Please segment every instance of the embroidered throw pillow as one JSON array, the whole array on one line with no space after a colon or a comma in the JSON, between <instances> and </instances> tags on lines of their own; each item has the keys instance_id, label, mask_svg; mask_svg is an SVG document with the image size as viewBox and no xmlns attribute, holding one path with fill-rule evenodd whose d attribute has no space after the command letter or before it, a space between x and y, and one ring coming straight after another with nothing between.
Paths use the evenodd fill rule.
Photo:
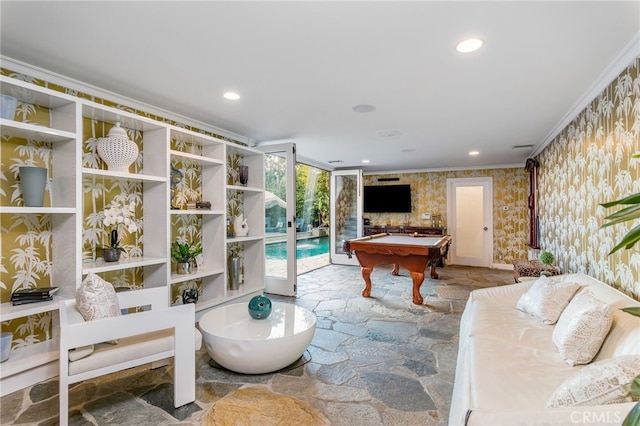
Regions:
<instances>
[{"instance_id":1,"label":"embroidered throw pillow","mask_svg":"<svg viewBox=\"0 0 640 426\"><path fill-rule=\"evenodd\" d=\"M541 320L546 324L555 324L563 311L581 285L571 282L564 282L559 278L549 278L545 276L541 276L519 299L517 305L517 309L533 316Z\"/></svg>"},{"instance_id":2,"label":"embroidered throw pillow","mask_svg":"<svg viewBox=\"0 0 640 426\"><path fill-rule=\"evenodd\" d=\"M551 408L567 406L588 406L631 402L632 398L627 395L634 377L640 374L640 355L626 355L593 363L583 368L578 372L567 379L560 386L551 396L546 404L546 408Z\"/></svg>"},{"instance_id":3,"label":"embroidered throw pillow","mask_svg":"<svg viewBox=\"0 0 640 426\"><path fill-rule=\"evenodd\" d=\"M608 305L595 297L590 291L584 290L575 296L562 313L553 331L552 340L564 360L570 365L587 364L595 357L610 329L612 322L612 314Z\"/></svg>"},{"instance_id":4,"label":"embroidered throw pillow","mask_svg":"<svg viewBox=\"0 0 640 426\"><path fill-rule=\"evenodd\" d=\"M86 322L98 319L119 316L121 313L115 291L113 285L97 275L89 273L76 292L76 307Z\"/></svg>"}]
</instances>

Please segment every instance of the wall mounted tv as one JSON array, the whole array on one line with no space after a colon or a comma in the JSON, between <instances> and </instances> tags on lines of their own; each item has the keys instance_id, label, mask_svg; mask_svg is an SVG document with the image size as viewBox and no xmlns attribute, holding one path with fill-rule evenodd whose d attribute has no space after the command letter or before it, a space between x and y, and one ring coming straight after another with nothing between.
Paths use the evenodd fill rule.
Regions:
<instances>
[{"instance_id":1,"label":"wall mounted tv","mask_svg":"<svg viewBox=\"0 0 640 426\"><path fill-rule=\"evenodd\" d=\"M371 213L409 213L412 211L411 206L411 194L410 185L406 184L402 185L388 185L364 186L364 212Z\"/></svg>"}]
</instances>

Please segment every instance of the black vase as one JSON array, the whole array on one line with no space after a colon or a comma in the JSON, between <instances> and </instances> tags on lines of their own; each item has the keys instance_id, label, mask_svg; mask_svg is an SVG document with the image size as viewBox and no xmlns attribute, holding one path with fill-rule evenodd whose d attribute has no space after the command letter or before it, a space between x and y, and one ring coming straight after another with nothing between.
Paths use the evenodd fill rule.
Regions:
<instances>
[{"instance_id":1,"label":"black vase","mask_svg":"<svg viewBox=\"0 0 640 426\"><path fill-rule=\"evenodd\" d=\"M238 170L239 174L239 180L242 185L246 185L248 181L248 176L249 170L248 166L244 165L240 166Z\"/></svg>"}]
</instances>

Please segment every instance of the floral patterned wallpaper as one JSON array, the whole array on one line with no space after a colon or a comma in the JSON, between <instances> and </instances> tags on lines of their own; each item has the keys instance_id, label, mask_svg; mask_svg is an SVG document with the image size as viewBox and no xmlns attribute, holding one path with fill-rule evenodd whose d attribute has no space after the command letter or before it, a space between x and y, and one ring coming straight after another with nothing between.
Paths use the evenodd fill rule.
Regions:
<instances>
[{"instance_id":1,"label":"floral patterned wallpaper","mask_svg":"<svg viewBox=\"0 0 640 426\"><path fill-rule=\"evenodd\" d=\"M515 259L527 259L528 229L528 211L527 203L529 192L528 172L523 168L488 169L435 172L424 172L385 174L384 177L396 177L400 178L393 184L410 184L412 196L412 212L407 214L401 213L367 213L372 225L398 225L431 226L431 220L422 220L422 214L441 215L441 226L447 226L446 207L446 183L449 178L492 177L493 185L494 246L493 250L494 258L493 262L497 264L511 264ZM379 175L364 175L364 185L377 185ZM509 210L503 211L502 206L509 206Z\"/></svg>"},{"instance_id":2,"label":"floral patterned wallpaper","mask_svg":"<svg viewBox=\"0 0 640 426\"><path fill-rule=\"evenodd\" d=\"M629 158L631 154L640 151L640 57L633 62L566 127L539 156L540 166L538 190L541 247L555 254L557 263L563 271L586 273L622 290L640 300L640 249L637 245L632 250L622 250L612 255L607 254L630 229L631 225L619 225L602 229L603 218L617 209L606 211L599 203L615 200L640 191L640 162Z\"/></svg>"}]
</instances>

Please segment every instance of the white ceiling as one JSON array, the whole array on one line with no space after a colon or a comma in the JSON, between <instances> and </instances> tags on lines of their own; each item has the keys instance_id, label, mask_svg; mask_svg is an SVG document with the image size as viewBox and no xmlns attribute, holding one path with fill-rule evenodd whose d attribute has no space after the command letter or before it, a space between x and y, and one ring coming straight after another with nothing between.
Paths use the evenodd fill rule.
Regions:
<instances>
[{"instance_id":1,"label":"white ceiling","mask_svg":"<svg viewBox=\"0 0 640 426\"><path fill-rule=\"evenodd\" d=\"M0 1L0 54L244 136L255 142L280 140L296 142L299 155L322 162L341 160L332 167L379 171L520 165L554 135L560 125L629 46L640 31L640 1L561 2L432 2L269 2L156 2L24 2ZM469 35L485 39L485 47L466 56L455 52L455 44ZM234 90L243 97L235 103L222 98L223 92ZM375 112L357 113L351 109L358 104L375 105ZM513 150L513 145L535 145L531 150ZM479 150L480 156L468 157L470 150ZM397 136L383 137L385 132L400 132Z\"/></svg>"}]
</instances>

